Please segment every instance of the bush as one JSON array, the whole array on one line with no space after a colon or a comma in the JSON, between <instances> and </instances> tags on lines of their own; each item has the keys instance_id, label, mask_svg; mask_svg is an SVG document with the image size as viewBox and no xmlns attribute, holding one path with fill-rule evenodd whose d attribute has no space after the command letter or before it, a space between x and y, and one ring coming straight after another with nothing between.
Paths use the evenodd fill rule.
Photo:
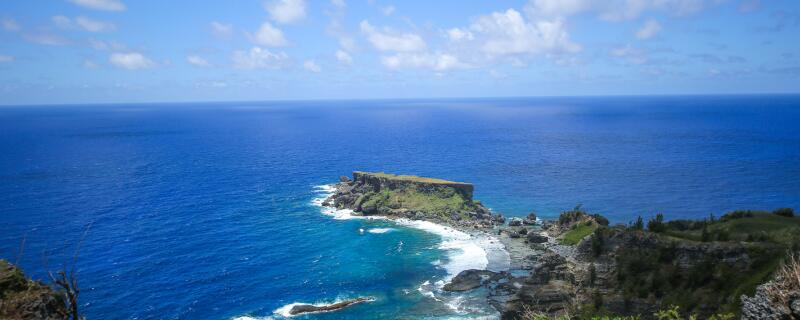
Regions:
<instances>
[{"instance_id":1,"label":"bush","mask_svg":"<svg viewBox=\"0 0 800 320\"><path fill-rule=\"evenodd\" d=\"M649 231L659 233L665 231L666 228L663 222L664 216L663 218L663 214L659 213L658 213L655 218L650 220L648 223L647 227Z\"/></svg>"},{"instance_id":2,"label":"bush","mask_svg":"<svg viewBox=\"0 0 800 320\"><path fill-rule=\"evenodd\" d=\"M633 225L632 227L636 230L643 230L644 228L643 218L640 216L639 215L636 221Z\"/></svg>"},{"instance_id":3,"label":"bush","mask_svg":"<svg viewBox=\"0 0 800 320\"><path fill-rule=\"evenodd\" d=\"M791 208L781 208L774 210L772 213L779 216L790 217L794 217L794 210Z\"/></svg>"}]
</instances>

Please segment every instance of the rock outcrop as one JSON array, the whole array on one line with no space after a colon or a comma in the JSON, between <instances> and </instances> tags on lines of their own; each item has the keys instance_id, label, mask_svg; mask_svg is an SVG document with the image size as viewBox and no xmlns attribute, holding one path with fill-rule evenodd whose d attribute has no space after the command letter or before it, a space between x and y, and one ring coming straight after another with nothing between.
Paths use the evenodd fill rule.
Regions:
<instances>
[{"instance_id":1,"label":"rock outcrop","mask_svg":"<svg viewBox=\"0 0 800 320\"><path fill-rule=\"evenodd\" d=\"M342 209L352 209L356 214L373 215L434 221L463 227L482 228L489 228L504 221L501 216L493 214L478 201L472 199L474 188L472 184L432 178L355 171L352 180L342 178L335 188L335 193L322 204Z\"/></svg>"},{"instance_id":2,"label":"rock outcrop","mask_svg":"<svg viewBox=\"0 0 800 320\"><path fill-rule=\"evenodd\" d=\"M758 286L754 295L750 297L745 295L741 296L742 308L741 313L742 319L749 320L763 319L772 320L800 319L800 260L795 256L791 256L778 270L770 281Z\"/></svg>"},{"instance_id":3,"label":"rock outcrop","mask_svg":"<svg viewBox=\"0 0 800 320\"><path fill-rule=\"evenodd\" d=\"M373 301L373 298L360 297L355 299L347 300L331 304L325 305L298 304L293 306L289 311L289 314L296 315L308 313L325 312L335 311L360 303L364 302Z\"/></svg>"},{"instance_id":4,"label":"rock outcrop","mask_svg":"<svg viewBox=\"0 0 800 320\"><path fill-rule=\"evenodd\" d=\"M57 320L68 319L68 313L64 303L63 296L59 294L48 286L40 282L27 279L21 270L15 266L3 260L0 260L0 319L14 319L25 320L29 319L46 320Z\"/></svg>"}]
</instances>

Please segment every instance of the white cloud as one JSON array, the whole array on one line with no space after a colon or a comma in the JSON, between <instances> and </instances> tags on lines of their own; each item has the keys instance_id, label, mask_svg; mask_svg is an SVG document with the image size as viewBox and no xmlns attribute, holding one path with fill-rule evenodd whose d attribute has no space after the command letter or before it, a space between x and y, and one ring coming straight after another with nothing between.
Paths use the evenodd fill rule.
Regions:
<instances>
[{"instance_id":1,"label":"white cloud","mask_svg":"<svg viewBox=\"0 0 800 320\"><path fill-rule=\"evenodd\" d=\"M8 31L13 32L21 30L21 28L18 23L14 20L9 18L2 18L4 19L0 20L0 24L5 31Z\"/></svg>"},{"instance_id":2,"label":"white cloud","mask_svg":"<svg viewBox=\"0 0 800 320\"><path fill-rule=\"evenodd\" d=\"M651 19L646 21L644 25L636 32L636 37L642 40L646 40L651 38L658 34L662 29L660 23L655 20Z\"/></svg>"},{"instance_id":3,"label":"white cloud","mask_svg":"<svg viewBox=\"0 0 800 320\"><path fill-rule=\"evenodd\" d=\"M118 42L113 41L109 42L93 39L88 39L89 46L96 50L105 51L125 51L127 47L123 44Z\"/></svg>"},{"instance_id":4,"label":"white cloud","mask_svg":"<svg viewBox=\"0 0 800 320\"><path fill-rule=\"evenodd\" d=\"M561 18L585 12L590 12L595 14L603 20L612 21L629 20L638 18L643 13L649 10L657 10L664 11L677 16L686 16L702 11L709 3L713 5L725 2L721 0L609 0L605 1L587 0L532 0L525 6L525 11L531 18Z\"/></svg>"},{"instance_id":5,"label":"white cloud","mask_svg":"<svg viewBox=\"0 0 800 320\"><path fill-rule=\"evenodd\" d=\"M649 59L647 53L639 49L626 45L628 46L616 48L610 51L612 56L617 57L626 61L632 64L641 65L647 63Z\"/></svg>"},{"instance_id":6,"label":"white cloud","mask_svg":"<svg viewBox=\"0 0 800 320\"><path fill-rule=\"evenodd\" d=\"M116 30L116 26L112 23L94 20L83 16L76 17L74 20L64 16L59 15L52 17L53 23L60 28L65 29L79 29L90 32L108 32Z\"/></svg>"},{"instance_id":7,"label":"white cloud","mask_svg":"<svg viewBox=\"0 0 800 320\"><path fill-rule=\"evenodd\" d=\"M385 56L381 57L381 63L387 68L396 70L399 69L407 68L430 69L436 71L446 71L456 69L468 68L468 65L462 62L454 55L443 53L400 53L390 56Z\"/></svg>"},{"instance_id":8,"label":"white cloud","mask_svg":"<svg viewBox=\"0 0 800 320\"><path fill-rule=\"evenodd\" d=\"M458 28L452 28L448 30L447 31L447 35L450 40L453 41L469 40L473 40L474 38L473 34L468 30L466 30Z\"/></svg>"},{"instance_id":9,"label":"white cloud","mask_svg":"<svg viewBox=\"0 0 800 320\"><path fill-rule=\"evenodd\" d=\"M13 56L5 55L0 55L0 63L5 63L12 62L15 60Z\"/></svg>"},{"instance_id":10,"label":"white cloud","mask_svg":"<svg viewBox=\"0 0 800 320\"><path fill-rule=\"evenodd\" d=\"M106 22L93 20L86 17L80 16L75 18L75 22L78 26L87 31L92 32L106 32L113 31L117 28L114 24Z\"/></svg>"},{"instance_id":11,"label":"white cloud","mask_svg":"<svg viewBox=\"0 0 800 320\"><path fill-rule=\"evenodd\" d=\"M270 47L278 47L287 45L288 43L284 37L283 32L279 28L275 27L269 22L264 22L256 33L251 39L257 44Z\"/></svg>"},{"instance_id":12,"label":"white cloud","mask_svg":"<svg viewBox=\"0 0 800 320\"><path fill-rule=\"evenodd\" d=\"M470 26L470 30L482 41L481 50L491 55L529 54L552 53L573 53L581 50L581 46L572 42L562 20L558 19L550 20L541 20L530 22L526 21L518 11L509 8L506 12L497 12L480 17Z\"/></svg>"},{"instance_id":13,"label":"white cloud","mask_svg":"<svg viewBox=\"0 0 800 320\"><path fill-rule=\"evenodd\" d=\"M86 8L98 10L111 11L123 11L127 8L121 1L117 0L68 0L75 4Z\"/></svg>"},{"instance_id":14,"label":"white cloud","mask_svg":"<svg viewBox=\"0 0 800 320\"><path fill-rule=\"evenodd\" d=\"M337 7L342 8L346 7L346 5L345 0L331 0L331 4Z\"/></svg>"},{"instance_id":15,"label":"white cloud","mask_svg":"<svg viewBox=\"0 0 800 320\"><path fill-rule=\"evenodd\" d=\"M589 0L532 0L525 6L525 13L532 17L542 17L546 18L561 17L572 15L588 9L592 6L592 2Z\"/></svg>"},{"instance_id":16,"label":"white cloud","mask_svg":"<svg viewBox=\"0 0 800 320\"><path fill-rule=\"evenodd\" d=\"M51 19L54 24L58 27L64 29L74 28L73 27L72 20L67 17L59 15L55 16L54 15Z\"/></svg>"},{"instance_id":17,"label":"white cloud","mask_svg":"<svg viewBox=\"0 0 800 320\"><path fill-rule=\"evenodd\" d=\"M86 59L88 60L84 60L83 65L84 68L89 69L95 69L99 67L94 61L90 60Z\"/></svg>"},{"instance_id":18,"label":"white cloud","mask_svg":"<svg viewBox=\"0 0 800 320\"><path fill-rule=\"evenodd\" d=\"M311 60L306 60L303 65L303 68L309 71L314 73L318 73L322 71L321 68L315 61Z\"/></svg>"},{"instance_id":19,"label":"white cloud","mask_svg":"<svg viewBox=\"0 0 800 320\"><path fill-rule=\"evenodd\" d=\"M210 23L212 34L215 36L222 38L226 38L231 36L233 32L233 26L230 24L226 24L215 21L213 21Z\"/></svg>"},{"instance_id":20,"label":"white cloud","mask_svg":"<svg viewBox=\"0 0 800 320\"><path fill-rule=\"evenodd\" d=\"M390 30L386 29L382 32L376 29L365 20L360 23L361 32L365 34L368 40L377 50L384 51L408 52L425 50L426 44L420 36L412 33L406 33L400 34L394 33Z\"/></svg>"},{"instance_id":21,"label":"white cloud","mask_svg":"<svg viewBox=\"0 0 800 320\"><path fill-rule=\"evenodd\" d=\"M272 20L280 24L287 24L296 22L305 18L306 14L306 5L305 0L273 0L265 3L265 8L268 12Z\"/></svg>"},{"instance_id":22,"label":"white cloud","mask_svg":"<svg viewBox=\"0 0 800 320\"><path fill-rule=\"evenodd\" d=\"M55 34L45 32L43 33L28 33L23 35L24 39L30 42L42 45L59 46L68 45L70 41L62 37Z\"/></svg>"},{"instance_id":23,"label":"white cloud","mask_svg":"<svg viewBox=\"0 0 800 320\"><path fill-rule=\"evenodd\" d=\"M124 53L120 52L116 52L111 54L109 58L109 62L113 65L118 67L130 70L144 69L153 67L155 64L154 62L142 54L137 52L130 52Z\"/></svg>"},{"instance_id":24,"label":"white cloud","mask_svg":"<svg viewBox=\"0 0 800 320\"><path fill-rule=\"evenodd\" d=\"M391 6L384 7L382 10L382 11L384 15L388 16L392 15L395 11L396 9L395 7L390 5Z\"/></svg>"},{"instance_id":25,"label":"white cloud","mask_svg":"<svg viewBox=\"0 0 800 320\"><path fill-rule=\"evenodd\" d=\"M247 51L238 51L234 52L233 57L234 67L241 69L261 69L266 68L275 69L283 67L286 63L289 57L283 52L277 53L273 53L266 49L263 49L259 47L254 47Z\"/></svg>"},{"instance_id":26,"label":"white cloud","mask_svg":"<svg viewBox=\"0 0 800 320\"><path fill-rule=\"evenodd\" d=\"M196 66L205 67L211 66L211 64L205 59L199 56L195 55L190 55L186 58L188 63Z\"/></svg>"},{"instance_id":27,"label":"white cloud","mask_svg":"<svg viewBox=\"0 0 800 320\"><path fill-rule=\"evenodd\" d=\"M352 56L348 53L342 50L337 50L335 54L336 58L339 62L344 64L351 65L353 62Z\"/></svg>"}]
</instances>

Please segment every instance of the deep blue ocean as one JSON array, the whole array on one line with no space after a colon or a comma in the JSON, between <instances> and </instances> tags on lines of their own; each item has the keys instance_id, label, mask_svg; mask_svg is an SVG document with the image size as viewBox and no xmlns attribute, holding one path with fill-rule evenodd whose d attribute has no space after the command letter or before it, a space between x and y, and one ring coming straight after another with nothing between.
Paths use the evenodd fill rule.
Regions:
<instances>
[{"instance_id":1,"label":"deep blue ocean","mask_svg":"<svg viewBox=\"0 0 800 320\"><path fill-rule=\"evenodd\" d=\"M699 218L736 209L800 208L800 95L612 97L302 102L264 102L0 107L0 258L18 262L30 276L44 280L47 272L69 262L83 239L76 262L82 308L88 319L185 319L282 318L275 310L294 302L329 302L349 297L372 296L377 300L337 312L299 317L313 319L431 319L493 315L466 296L450 296L425 290L425 285L448 277L445 266L454 252L442 248L439 235L382 221L332 219L311 202L321 196L319 187L357 170L423 175L475 183L475 197L506 216L521 216L533 211L546 218L578 205L622 223L663 212L668 219Z\"/></svg>"}]
</instances>

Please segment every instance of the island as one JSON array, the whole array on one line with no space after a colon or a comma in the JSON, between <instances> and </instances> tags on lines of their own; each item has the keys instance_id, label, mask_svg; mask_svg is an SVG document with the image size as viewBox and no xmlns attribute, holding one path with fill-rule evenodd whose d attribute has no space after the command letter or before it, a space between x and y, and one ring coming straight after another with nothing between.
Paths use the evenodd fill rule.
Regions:
<instances>
[{"instance_id":1,"label":"island","mask_svg":"<svg viewBox=\"0 0 800 320\"><path fill-rule=\"evenodd\" d=\"M512 261L510 271L466 270L457 275L442 289L452 291L467 291L482 287L486 288L488 302L497 309L503 319L554 319L568 315L582 319L603 316L654 319L668 316L725 319L737 316L747 319L800 319L800 265L794 257L800 246L800 220L789 207L770 211L734 211L717 218L713 216L700 220L667 220L659 213L646 222L640 217L631 223L611 225L603 215L587 212L579 206L561 213L556 221L540 221L534 212L523 218L506 219L500 214L494 213L473 197L473 184L424 177L355 171L351 178L342 176L332 195L323 202L324 206L352 210L355 215L422 220L446 225L467 232L480 232L496 237L505 245Z\"/></svg>"}]
</instances>

